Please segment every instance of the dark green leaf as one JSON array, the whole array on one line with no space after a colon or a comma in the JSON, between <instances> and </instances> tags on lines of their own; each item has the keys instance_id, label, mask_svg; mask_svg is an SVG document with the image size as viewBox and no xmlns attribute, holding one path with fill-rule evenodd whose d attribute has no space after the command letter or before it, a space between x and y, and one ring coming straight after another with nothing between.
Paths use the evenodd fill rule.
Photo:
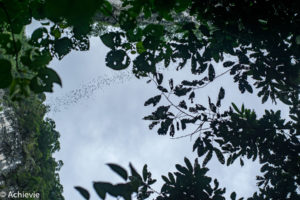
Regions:
<instances>
[{"instance_id":1,"label":"dark green leaf","mask_svg":"<svg viewBox=\"0 0 300 200\"><path fill-rule=\"evenodd\" d=\"M169 91L168 90L162 86L160 85L156 87L158 88L157 89L161 90L160 91L165 93Z\"/></svg>"},{"instance_id":2,"label":"dark green leaf","mask_svg":"<svg viewBox=\"0 0 300 200\"><path fill-rule=\"evenodd\" d=\"M240 165L243 166L244 166L244 162L240 157Z\"/></svg>"},{"instance_id":3,"label":"dark green leaf","mask_svg":"<svg viewBox=\"0 0 300 200\"><path fill-rule=\"evenodd\" d=\"M235 64L233 63L235 62L230 61L227 61L223 63L223 66L226 67L230 67Z\"/></svg>"},{"instance_id":4,"label":"dark green leaf","mask_svg":"<svg viewBox=\"0 0 300 200\"><path fill-rule=\"evenodd\" d=\"M110 163L111 164L107 164L111 169L119 175L126 181L128 177L127 171L123 168L120 166L119 165Z\"/></svg>"},{"instance_id":5,"label":"dark green leaf","mask_svg":"<svg viewBox=\"0 0 300 200\"><path fill-rule=\"evenodd\" d=\"M203 166L204 168L211 159L213 154L213 152L211 149L207 154L204 160L203 161L202 167Z\"/></svg>"},{"instance_id":6,"label":"dark green leaf","mask_svg":"<svg viewBox=\"0 0 300 200\"><path fill-rule=\"evenodd\" d=\"M169 82L170 89L173 90L174 87L173 83L173 79L170 79Z\"/></svg>"},{"instance_id":7,"label":"dark green leaf","mask_svg":"<svg viewBox=\"0 0 300 200\"><path fill-rule=\"evenodd\" d=\"M167 177L162 175L162 179L167 183L170 184L171 183Z\"/></svg>"},{"instance_id":8,"label":"dark green leaf","mask_svg":"<svg viewBox=\"0 0 300 200\"><path fill-rule=\"evenodd\" d=\"M173 174L169 172L168 175L170 181L173 185L175 183L175 179Z\"/></svg>"},{"instance_id":9,"label":"dark green leaf","mask_svg":"<svg viewBox=\"0 0 300 200\"><path fill-rule=\"evenodd\" d=\"M144 104L144 106L147 106L151 104L154 106L156 106L159 102L161 98L161 95L157 95L157 96L151 98L147 100Z\"/></svg>"},{"instance_id":10,"label":"dark green leaf","mask_svg":"<svg viewBox=\"0 0 300 200\"><path fill-rule=\"evenodd\" d=\"M184 160L185 163L190 172L193 172L193 167L190 161L188 161L190 160L185 157Z\"/></svg>"},{"instance_id":11,"label":"dark green leaf","mask_svg":"<svg viewBox=\"0 0 300 200\"><path fill-rule=\"evenodd\" d=\"M177 0L175 5L174 8L177 13L179 13L185 11L189 6L191 2L191 0Z\"/></svg>"},{"instance_id":12,"label":"dark green leaf","mask_svg":"<svg viewBox=\"0 0 300 200\"><path fill-rule=\"evenodd\" d=\"M143 31L143 34L146 36L152 36L158 38L162 36L164 27L162 25L154 24L150 24L148 25L147 25Z\"/></svg>"},{"instance_id":13,"label":"dark green leaf","mask_svg":"<svg viewBox=\"0 0 300 200\"><path fill-rule=\"evenodd\" d=\"M13 78L11 72L11 64L9 60L4 59L0 59L0 88L7 88L11 83Z\"/></svg>"},{"instance_id":14,"label":"dark green leaf","mask_svg":"<svg viewBox=\"0 0 300 200\"><path fill-rule=\"evenodd\" d=\"M64 56L70 52L73 46L72 42L69 38L65 37L62 38L57 40L55 40L54 44L54 48L57 55L59 59L62 59L63 57Z\"/></svg>"},{"instance_id":15,"label":"dark green leaf","mask_svg":"<svg viewBox=\"0 0 300 200\"><path fill-rule=\"evenodd\" d=\"M231 200L236 200L236 193L234 192L232 192L230 196Z\"/></svg>"},{"instance_id":16,"label":"dark green leaf","mask_svg":"<svg viewBox=\"0 0 300 200\"><path fill-rule=\"evenodd\" d=\"M203 35L208 36L210 35L209 28L208 30L207 26L202 25L201 24L199 28Z\"/></svg>"},{"instance_id":17,"label":"dark green leaf","mask_svg":"<svg viewBox=\"0 0 300 200\"><path fill-rule=\"evenodd\" d=\"M222 153L219 149L215 148L214 149L214 150L218 159L221 164L225 164L225 159Z\"/></svg>"},{"instance_id":18,"label":"dark green leaf","mask_svg":"<svg viewBox=\"0 0 300 200\"><path fill-rule=\"evenodd\" d=\"M177 96L184 96L185 95L192 90L191 88L179 87L181 86L176 86L174 90L174 94Z\"/></svg>"},{"instance_id":19,"label":"dark green leaf","mask_svg":"<svg viewBox=\"0 0 300 200\"><path fill-rule=\"evenodd\" d=\"M269 165L268 164L264 164L261 168L260 171L263 172L267 171L269 167Z\"/></svg>"},{"instance_id":20,"label":"dark green leaf","mask_svg":"<svg viewBox=\"0 0 300 200\"><path fill-rule=\"evenodd\" d=\"M52 92L53 90L53 84L56 83L62 86L62 83L60 78L56 72L53 69L49 68L44 68L42 69L41 69L36 77L32 80L30 84L30 88L35 92L37 93L44 92Z\"/></svg>"},{"instance_id":21,"label":"dark green leaf","mask_svg":"<svg viewBox=\"0 0 300 200\"><path fill-rule=\"evenodd\" d=\"M218 100L219 100L223 99L225 95L225 91L223 87L221 87L219 91Z\"/></svg>"},{"instance_id":22,"label":"dark green leaf","mask_svg":"<svg viewBox=\"0 0 300 200\"><path fill-rule=\"evenodd\" d=\"M100 9L103 14L107 16L111 16L112 14L112 5L109 3L111 2L109 2L105 0L106 1L102 1L102 3Z\"/></svg>"},{"instance_id":23,"label":"dark green leaf","mask_svg":"<svg viewBox=\"0 0 300 200\"><path fill-rule=\"evenodd\" d=\"M90 198L90 195L88 191L85 189L79 186L75 186L74 188L87 200L91 199Z\"/></svg>"},{"instance_id":24,"label":"dark green leaf","mask_svg":"<svg viewBox=\"0 0 300 200\"><path fill-rule=\"evenodd\" d=\"M245 83L245 87L246 89L249 93L253 93L253 89L252 88L249 84L248 82L246 85Z\"/></svg>"},{"instance_id":25,"label":"dark green leaf","mask_svg":"<svg viewBox=\"0 0 300 200\"><path fill-rule=\"evenodd\" d=\"M187 169L187 168L182 166L178 164L175 165L175 166L178 171L186 175L193 173L191 172Z\"/></svg>"},{"instance_id":26,"label":"dark green leaf","mask_svg":"<svg viewBox=\"0 0 300 200\"><path fill-rule=\"evenodd\" d=\"M93 186L95 190L99 197L102 197L100 198L105 199L106 193L112 191L114 190L112 189L114 189L112 184L107 182L94 182Z\"/></svg>"},{"instance_id":27,"label":"dark green leaf","mask_svg":"<svg viewBox=\"0 0 300 200\"><path fill-rule=\"evenodd\" d=\"M237 106L233 103L232 104L232 105L234 109L237 113L240 113L240 111Z\"/></svg>"},{"instance_id":28,"label":"dark green leaf","mask_svg":"<svg viewBox=\"0 0 300 200\"><path fill-rule=\"evenodd\" d=\"M214 190L215 190L219 187L219 183L217 179L214 179L214 186L215 184Z\"/></svg>"},{"instance_id":29,"label":"dark green leaf","mask_svg":"<svg viewBox=\"0 0 300 200\"><path fill-rule=\"evenodd\" d=\"M136 170L132 165L130 162L129 166L131 171L132 176L133 176L139 179L140 180L142 180L141 176L140 176Z\"/></svg>"},{"instance_id":30,"label":"dark green leaf","mask_svg":"<svg viewBox=\"0 0 300 200\"><path fill-rule=\"evenodd\" d=\"M179 104L178 106L184 109L187 109L187 106L185 101L183 99Z\"/></svg>"},{"instance_id":31,"label":"dark green leaf","mask_svg":"<svg viewBox=\"0 0 300 200\"><path fill-rule=\"evenodd\" d=\"M215 72L214 68L212 64L210 64L209 67L208 73L209 81L213 81L215 77Z\"/></svg>"},{"instance_id":32,"label":"dark green leaf","mask_svg":"<svg viewBox=\"0 0 300 200\"><path fill-rule=\"evenodd\" d=\"M267 93L263 96L262 101L262 103L264 103L268 100L269 96L269 94Z\"/></svg>"},{"instance_id":33,"label":"dark green leaf","mask_svg":"<svg viewBox=\"0 0 300 200\"><path fill-rule=\"evenodd\" d=\"M146 181L147 179L148 174L147 165L145 164L143 168L143 180Z\"/></svg>"},{"instance_id":34,"label":"dark green leaf","mask_svg":"<svg viewBox=\"0 0 300 200\"><path fill-rule=\"evenodd\" d=\"M43 37L44 34L48 35L46 34L48 34L48 30L44 27L42 27L37 29L32 33L31 37L31 41L30 42L34 44L37 44L39 39Z\"/></svg>"},{"instance_id":35,"label":"dark green leaf","mask_svg":"<svg viewBox=\"0 0 300 200\"><path fill-rule=\"evenodd\" d=\"M121 42L121 39L119 34L118 33L110 32L111 33L107 33L100 36L101 41L108 47L112 49L118 46L120 46Z\"/></svg>"},{"instance_id":36,"label":"dark green leaf","mask_svg":"<svg viewBox=\"0 0 300 200\"><path fill-rule=\"evenodd\" d=\"M117 70L121 70L125 69L129 66L130 62L130 58L128 56L125 51L121 50L113 50L109 52L106 57L106 65L112 69Z\"/></svg>"},{"instance_id":37,"label":"dark green leaf","mask_svg":"<svg viewBox=\"0 0 300 200\"><path fill-rule=\"evenodd\" d=\"M163 74L159 73L157 73L155 77L157 81L158 84L160 85L162 83L163 79Z\"/></svg>"},{"instance_id":38,"label":"dark green leaf","mask_svg":"<svg viewBox=\"0 0 300 200\"><path fill-rule=\"evenodd\" d=\"M216 104L219 108L221 105L221 100L224 99L225 93L225 89L224 91L223 87L221 87L218 95L217 104Z\"/></svg>"}]
</instances>

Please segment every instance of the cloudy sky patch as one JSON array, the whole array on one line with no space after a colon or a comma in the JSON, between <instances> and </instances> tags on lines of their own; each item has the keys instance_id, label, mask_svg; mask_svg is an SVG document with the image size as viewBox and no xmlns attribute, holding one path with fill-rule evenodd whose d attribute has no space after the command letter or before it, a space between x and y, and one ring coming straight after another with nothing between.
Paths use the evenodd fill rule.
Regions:
<instances>
[{"instance_id":1,"label":"cloudy sky patch","mask_svg":"<svg viewBox=\"0 0 300 200\"><path fill-rule=\"evenodd\" d=\"M66 199L82 199L74 187L78 185L88 189L92 194L92 199L98 199L92 188L92 181L107 181L116 182L122 180L104 164L113 162L127 167L130 161L140 172L144 164L148 164L148 169L153 173L153 177L159 179L155 187L158 191L161 183L160 176L170 171L175 171L175 163L182 163L185 156L192 160L196 159L196 154L192 153L192 146L196 135L192 138L172 139L168 136L160 136L154 131L148 129L149 123L141 119L155 110L151 107L144 107L144 102L149 98L159 93L153 83L146 84L146 79L139 80L126 71L117 72L109 69L105 66L105 56L108 50L97 38L93 38L91 44L91 50L87 52L72 52L61 61L53 61L50 66L57 70L63 81L63 88L55 87L55 92L47 95L47 102L52 109L48 115L55 120L60 136L61 150L55 155L57 159L63 160L64 164L60 172L61 181L64 187L64 195ZM219 180L222 187L227 187L227 196L235 190L239 196L249 197L256 190L255 183L255 177L259 172L259 163L245 161L245 167L240 167L239 161L230 167L222 166L215 158L207 165L210 169L209 175ZM261 100L257 98L255 94L247 94L241 95L230 76L225 76L218 79L196 94L196 101L206 104L208 95L215 101L220 87L224 87L226 91L225 99L222 104L226 110L233 100L239 107L243 102L249 108L255 109L259 115L263 114L264 109L274 107L270 102L261 106ZM169 70L166 77L184 78L189 79L191 76L187 66L185 71L178 73ZM221 66L216 68L217 72L222 72ZM185 134L191 133L192 129L188 129ZM107 79L107 83L100 82ZM282 109L282 104L277 106Z\"/></svg>"}]
</instances>

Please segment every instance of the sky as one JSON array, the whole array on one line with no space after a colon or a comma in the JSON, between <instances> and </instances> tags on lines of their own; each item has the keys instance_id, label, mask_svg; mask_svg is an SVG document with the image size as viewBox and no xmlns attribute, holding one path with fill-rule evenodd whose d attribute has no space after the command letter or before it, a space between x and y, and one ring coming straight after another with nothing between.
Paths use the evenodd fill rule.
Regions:
<instances>
[{"instance_id":1,"label":"sky","mask_svg":"<svg viewBox=\"0 0 300 200\"><path fill-rule=\"evenodd\" d=\"M63 84L62 88L55 86L54 93L47 94L47 103L51 109L47 116L56 121L56 128L61 134L60 140L61 148L59 152L55 154L56 158L65 162L59 174L64 190L64 196L66 200L78 200L83 199L73 186L81 186L89 190L91 194L91 199L99 199L91 186L94 181L107 181L115 183L121 181L120 177L109 169L106 163L117 163L127 168L130 161L140 173L144 164L148 164L148 169L152 172L152 176L159 181L153 187L158 190L162 184L161 175L166 175L169 171L174 172L176 163L184 164L184 156L193 161L197 156L191 149L196 136L179 139L172 139L168 136L158 136L156 131L148 129L149 122L141 119L155 110L152 106L144 108L144 102L149 98L159 93L153 83L146 84L147 79L137 79L128 71L114 71L105 66L105 57L108 50L98 38L92 38L90 51L84 52L72 52L60 61L56 60L52 61L50 65L61 77ZM208 175L219 180L221 187L227 187L227 198L234 190L238 197L249 197L256 191L255 178L259 173L259 163L245 160L245 165L241 168L238 162L229 167L221 165L215 158L208 164L209 171ZM200 91L196 95L195 101L206 104L208 95L216 100L220 86L224 87L226 92L223 104L225 109L234 101L239 107L243 103L249 108L255 109L258 114L263 114L265 108L274 108L270 101L261 106L261 100L257 98L255 94L241 94L238 90L238 86L234 84L232 78L228 75L218 79ZM166 77L173 77L177 80L193 78L187 68L179 72L170 69L163 71ZM274 109L285 109L282 104L277 104ZM28 34L33 31L34 25L27 29ZM220 67L216 64L217 72L221 72ZM184 134L190 133L193 129L188 129ZM288 116L286 111L283 115Z\"/></svg>"}]
</instances>

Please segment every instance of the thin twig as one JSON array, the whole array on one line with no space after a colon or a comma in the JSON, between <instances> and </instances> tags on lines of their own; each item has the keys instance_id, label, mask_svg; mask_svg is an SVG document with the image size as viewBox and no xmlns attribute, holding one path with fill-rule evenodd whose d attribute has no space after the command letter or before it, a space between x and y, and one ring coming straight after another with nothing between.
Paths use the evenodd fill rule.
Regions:
<instances>
[{"instance_id":1,"label":"thin twig","mask_svg":"<svg viewBox=\"0 0 300 200\"><path fill-rule=\"evenodd\" d=\"M187 137L191 136L190 137L194 135L196 133L200 131L212 129L210 127L208 128L202 128L204 129L200 128L204 125L204 122L202 122L197 128L196 130L191 133L181 136L176 137L172 137L169 139L179 139Z\"/></svg>"},{"instance_id":2,"label":"thin twig","mask_svg":"<svg viewBox=\"0 0 300 200\"><path fill-rule=\"evenodd\" d=\"M196 117L188 113L181 109L177 106L171 101L170 100L165 94L166 93L162 92L163 95L170 104L178 110L183 113L187 115L188 116L193 117L191 118L195 118ZM150 80L151 78L153 82L158 86L158 85L155 80L151 77L149 75Z\"/></svg>"},{"instance_id":3,"label":"thin twig","mask_svg":"<svg viewBox=\"0 0 300 200\"><path fill-rule=\"evenodd\" d=\"M163 195L161 193L153 189L151 186L147 185L148 188L153 192L159 195Z\"/></svg>"},{"instance_id":4,"label":"thin twig","mask_svg":"<svg viewBox=\"0 0 300 200\"><path fill-rule=\"evenodd\" d=\"M192 89L200 89L205 87L209 84L211 83L216 79L222 76L231 70L232 69L229 69L224 72L218 75L211 81L210 81L202 86L199 86Z\"/></svg>"}]
</instances>

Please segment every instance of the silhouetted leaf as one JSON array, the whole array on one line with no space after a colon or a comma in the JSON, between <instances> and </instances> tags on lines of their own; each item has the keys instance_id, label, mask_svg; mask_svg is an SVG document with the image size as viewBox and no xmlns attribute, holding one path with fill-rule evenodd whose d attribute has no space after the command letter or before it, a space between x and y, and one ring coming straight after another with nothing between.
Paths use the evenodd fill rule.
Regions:
<instances>
[{"instance_id":1,"label":"silhouetted leaf","mask_svg":"<svg viewBox=\"0 0 300 200\"><path fill-rule=\"evenodd\" d=\"M112 49L113 49L118 46L120 46L121 42L121 39L119 34L118 33L110 32L111 33L107 33L100 36L101 39L104 44L108 47Z\"/></svg>"},{"instance_id":2,"label":"silhouetted leaf","mask_svg":"<svg viewBox=\"0 0 300 200\"><path fill-rule=\"evenodd\" d=\"M169 133L172 138L175 134L175 128L174 124L171 124L170 129L170 133Z\"/></svg>"},{"instance_id":3,"label":"silhouetted leaf","mask_svg":"<svg viewBox=\"0 0 300 200\"><path fill-rule=\"evenodd\" d=\"M266 102L268 100L269 94L267 93L263 96L262 100L262 104Z\"/></svg>"},{"instance_id":4,"label":"silhouetted leaf","mask_svg":"<svg viewBox=\"0 0 300 200\"><path fill-rule=\"evenodd\" d=\"M225 91L222 86L219 91L217 102L217 106L220 107L221 105L221 100L224 99L225 93Z\"/></svg>"},{"instance_id":5,"label":"silhouetted leaf","mask_svg":"<svg viewBox=\"0 0 300 200\"><path fill-rule=\"evenodd\" d=\"M106 195L107 192L112 191L113 191L113 185L111 183L105 182L94 182L93 186L95 190L99 197L102 197L100 198L105 199Z\"/></svg>"},{"instance_id":6,"label":"silhouetted leaf","mask_svg":"<svg viewBox=\"0 0 300 200\"><path fill-rule=\"evenodd\" d=\"M121 70L125 69L129 66L130 62L130 58L128 56L125 51L121 50L113 50L109 52L106 57L106 65L112 69L117 70Z\"/></svg>"},{"instance_id":7,"label":"silhouetted leaf","mask_svg":"<svg viewBox=\"0 0 300 200\"><path fill-rule=\"evenodd\" d=\"M214 186L215 184L214 190L215 190L219 187L219 183L217 179L214 179Z\"/></svg>"},{"instance_id":8,"label":"silhouetted leaf","mask_svg":"<svg viewBox=\"0 0 300 200\"><path fill-rule=\"evenodd\" d=\"M71 40L69 38L65 37L62 38L57 40L55 40L54 45L55 51L57 54L59 59L60 59L64 56L68 54L71 50L73 45Z\"/></svg>"},{"instance_id":9,"label":"silhouetted leaf","mask_svg":"<svg viewBox=\"0 0 300 200\"><path fill-rule=\"evenodd\" d=\"M173 83L173 79L170 79L169 82L170 89L173 90L174 87Z\"/></svg>"},{"instance_id":10,"label":"silhouetted leaf","mask_svg":"<svg viewBox=\"0 0 300 200\"><path fill-rule=\"evenodd\" d=\"M261 167L260 171L263 172L267 171L269 167L269 165L267 163L265 164Z\"/></svg>"},{"instance_id":11,"label":"silhouetted leaf","mask_svg":"<svg viewBox=\"0 0 300 200\"><path fill-rule=\"evenodd\" d=\"M187 88L178 86L176 86L174 90L174 94L180 97L181 96L183 96L187 94L187 93L191 91L191 88Z\"/></svg>"},{"instance_id":12,"label":"silhouetted leaf","mask_svg":"<svg viewBox=\"0 0 300 200\"><path fill-rule=\"evenodd\" d=\"M120 166L116 164L110 163L111 164L107 164L111 169L119 175L125 180L127 180L128 176L127 171L123 168Z\"/></svg>"},{"instance_id":13,"label":"silhouetted leaf","mask_svg":"<svg viewBox=\"0 0 300 200\"><path fill-rule=\"evenodd\" d=\"M225 91L223 87L221 87L219 91L218 100L219 100L223 99L225 95Z\"/></svg>"},{"instance_id":14,"label":"silhouetted leaf","mask_svg":"<svg viewBox=\"0 0 300 200\"><path fill-rule=\"evenodd\" d=\"M162 178L166 183L170 184L171 183L167 177L166 176L162 176Z\"/></svg>"},{"instance_id":15,"label":"silhouetted leaf","mask_svg":"<svg viewBox=\"0 0 300 200\"><path fill-rule=\"evenodd\" d=\"M147 165L145 164L143 168L143 180L146 181L147 179L148 174Z\"/></svg>"},{"instance_id":16,"label":"silhouetted leaf","mask_svg":"<svg viewBox=\"0 0 300 200\"><path fill-rule=\"evenodd\" d=\"M214 68L212 64L209 65L208 73L209 81L213 81L215 77L215 72Z\"/></svg>"},{"instance_id":17,"label":"silhouetted leaf","mask_svg":"<svg viewBox=\"0 0 300 200\"><path fill-rule=\"evenodd\" d=\"M207 154L204 160L203 161L202 165L204 168L211 159L213 154L213 152L211 149Z\"/></svg>"},{"instance_id":18,"label":"silhouetted leaf","mask_svg":"<svg viewBox=\"0 0 300 200\"><path fill-rule=\"evenodd\" d=\"M39 72L37 76L31 81L30 86L30 87L34 92L39 93L44 91L47 92L52 92L53 90L53 84L56 83L62 86L62 83L60 78L56 72L53 69L49 68L42 68Z\"/></svg>"},{"instance_id":19,"label":"silhouetted leaf","mask_svg":"<svg viewBox=\"0 0 300 200\"><path fill-rule=\"evenodd\" d=\"M222 153L219 149L215 148L214 149L214 150L218 159L221 164L225 164L225 159Z\"/></svg>"},{"instance_id":20,"label":"silhouetted leaf","mask_svg":"<svg viewBox=\"0 0 300 200\"><path fill-rule=\"evenodd\" d=\"M173 174L169 172L168 175L170 181L173 185L175 183L175 179Z\"/></svg>"},{"instance_id":21,"label":"silhouetted leaf","mask_svg":"<svg viewBox=\"0 0 300 200\"><path fill-rule=\"evenodd\" d=\"M175 165L175 166L178 171L186 175L190 174L191 172L186 168L178 164Z\"/></svg>"},{"instance_id":22,"label":"silhouetted leaf","mask_svg":"<svg viewBox=\"0 0 300 200\"><path fill-rule=\"evenodd\" d=\"M163 79L163 75L161 73L157 73L155 77L156 77L157 83L160 85L162 83Z\"/></svg>"},{"instance_id":23,"label":"silhouetted leaf","mask_svg":"<svg viewBox=\"0 0 300 200\"><path fill-rule=\"evenodd\" d=\"M237 106L233 103L232 104L232 105L234 109L237 113L241 113L240 112Z\"/></svg>"},{"instance_id":24,"label":"silhouetted leaf","mask_svg":"<svg viewBox=\"0 0 300 200\"><path fill-rule=\"evenodd\" d=\"M131 171L132 176L133 176L139 179L140 180L142 180L142 178L136 170L132 165L130 162L129 166Z\"/></svg>"},{"instance_id":25,"label":"silhouetted leaf","mask_svg":"<svg viewBox=\"0 0 300 200\"><path fill-rule=\"evenodd\" d=\"M157 89L161 90L160 91L165 93L169 91L168 90L162 86L160 85L156 87L158 88Z\"/></svg>"},{"instance_id":26,"label":"silhouetted leaf","mask_svg":"<svg viewBox=\"0 0 300 200\"><path fill-rule=\"evenodd\" d=\"M236 200L236 193L234 192L232 192L230 196L231 200Z\"/></svg>"},{"instance_id":27,"label":"silhouetted leaf","mask_svg":"<svg viewBox=\"0 0 300 200\"><path fill-rule=\"evenodd\" d=\"M79 186L75 186L74 188L87 200L91 199L90 198L90 195L88 191L85 189Z\"/></svg>"},{"instance_id":28,"label":"silhouetted leaf","mask_svg":"<svg viewBox=\"0 0 300 200\"><path fill-rule=\"evenodd\" d=\"M182 108L187 109L187 106L185 101L184 100L180 102L178 106Z\"/></svg>"},{"instance_id":29,"label":"silhouetted leaf","mask_svg":"<svg viewBox=\"0 0 300 200\"><path fill-rule=\"evenodd\" d=\"M223 63L223 66L226 67L230 67L235 64L233 63L235 62L230 61L227 61Z\"/></svg>"},{"instance_id":30,"label":"silhouetted leaf","mask_svg":"<svg viewBox=\"0 0 300 200\"><path fill-rule=\"evenodd\" d=\"M44 27L39 27L41 28L38 28L32 33L30 43L35 44L35 45L40 44L39 38L40 39L41 39L45 33L46 35L48 34L48 30Z\"/></svg>"},{"instance_id":31,"label":"silhouetted leaf","mask_svg":"<svg viewBox=\"0 0 300 200\"><path fill-rule=\"evenodd\" d=\"M245 86L246 90L250 93L253 93L253 89L252 88L249 84L248 82Z\"/></svg>"},{"instance_id":32,"label":"silhouetted leaf","mask_svg":"<svg viewBox=\"0 0 300 200\"><path fill-rule=\"evenodd\" d=\"M145 102L144 106L149 106L147 105L153 104L153 106L156 106L159 102L161 98L161 95L158 95L149 99Z\"/></svg>"},{"instance_id":33,"label":"silhouetted leaf","mask_svg":"<svg viewBox=\"0 0 300 200\"><path fill-rule=\"evenodd\" d=\"M190 160L185 157L184 160L185 163L190 172L193 172L193 167L190 161L188 161Z\"/></svg>"},{"instance_id":34,"label":"silhouetted leaf","mask_svg":"<svg viewBox=\"0 0 300 200\"><path fill-rule=\"evenodd\" d=\"M243 166L244 166L244 162L240 157L240 165Z\"/></svg>"},{"instance_id":35,"label":"silhouetted leaf","mask_svg":"<svg viewBox=\"0 0 300 200\"><path fill-rule=\"evenodd\" d=\"M193 92L195 91L191 92L189 96L189 101L190 99L192 104L193 102L194 97L195 99L195 92Z\"/></svg>"}]
</instances>

